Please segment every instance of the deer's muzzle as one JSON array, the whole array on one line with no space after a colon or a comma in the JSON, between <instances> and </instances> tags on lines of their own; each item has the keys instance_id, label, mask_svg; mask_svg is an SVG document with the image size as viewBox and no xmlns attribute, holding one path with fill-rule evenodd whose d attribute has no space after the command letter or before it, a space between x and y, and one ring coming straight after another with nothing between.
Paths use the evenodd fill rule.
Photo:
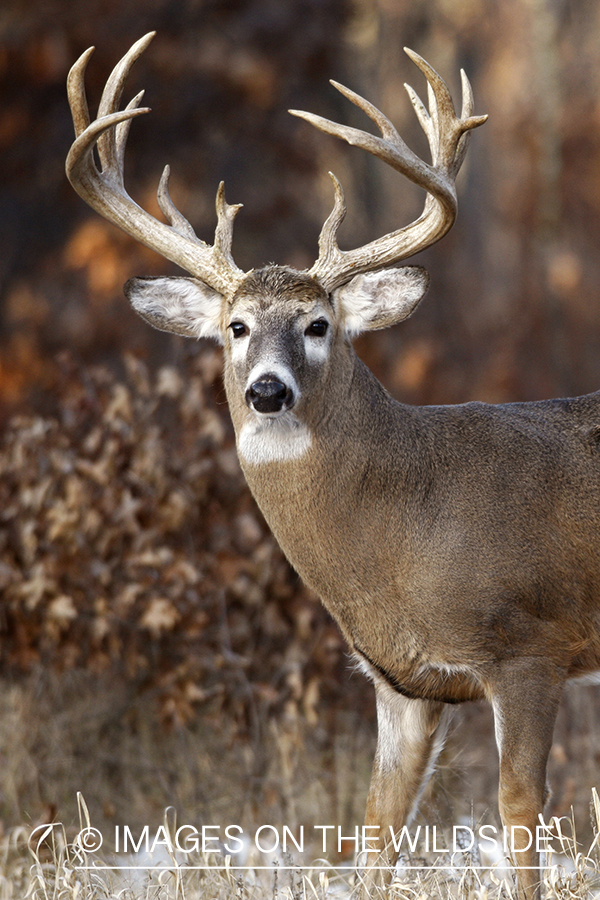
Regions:
<instances>
[{"instance_id":1,"label":"deer's muzzle","mask_svg":"<svg viewBox=\"0 0 600 900\"><path fill-rule=\"evenodd\" d=\"M263 414L271 414L278 413L291 408L294 403L293 393L288 386L274 377L267 375L251 384L246 391L245 399L248 406L257 412Z\"/></svg>"}]
</instances>

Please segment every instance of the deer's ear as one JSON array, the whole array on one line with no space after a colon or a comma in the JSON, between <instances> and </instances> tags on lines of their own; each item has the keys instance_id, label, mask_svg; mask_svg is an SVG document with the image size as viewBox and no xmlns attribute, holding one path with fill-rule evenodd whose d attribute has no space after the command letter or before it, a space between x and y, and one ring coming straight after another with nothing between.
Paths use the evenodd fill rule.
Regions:
<instances>
[{"instance_id":1,"label":"deer's ear","mask_svg":"<svg viewBox=\"0 0 600 900\"><path fill-rule=\"evenodd\" d=\"M393 325L410 316L426 292L429 282L429 277L425 269L417 266L394 268L358 275L346 284L334 290L332 295L335 303L343 313L346 331L351 336L355 336L364 331L380 329Z\"/></svg>"},{"instance_id":2,"label":"deer's ear","mask_svg":"<svg viewBox=\"0 0 600 900\"><path fill-rule=\"evenodd\" d=\"M150 324L161 330L196 338L203 337L212 338L223 344L221 325L222 295L198 279L185 277L159 277L133 278L124 285L124 292L135 310Z\"/></svg>"}]
</instances>

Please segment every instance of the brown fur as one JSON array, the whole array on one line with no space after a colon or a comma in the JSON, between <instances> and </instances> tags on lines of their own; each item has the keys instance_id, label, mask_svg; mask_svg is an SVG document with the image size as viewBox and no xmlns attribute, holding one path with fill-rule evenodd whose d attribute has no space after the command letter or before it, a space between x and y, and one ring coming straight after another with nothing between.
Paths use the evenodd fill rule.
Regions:
<instances>
[{"instance_id":1,"label":"brown fur","mask_svg":"<svg viewBox=\"0 0 600 900\"><path fill-rule=\"evenodd\" d=\"M501 762L500 808L504 823L536 828L545 798L545 772L558 700L565 679L600 669L600 447L596 439L600 422L600 393L573 399L493 406L477 403L453 407L410 408L393 400L338 333L328 374L301 414L313 430L313 446L302 459L265 465L242 464L252 491L282 548L303 579L318 593L374 679L378 695L393 692L401 698L399 716L413 703L430 710L427 721L438 722L443 704L485 697L493 704L498 724ZM386 831L406 824L432 753L436 727L415 733L392 768L375 760L366 821ZM226 386L236 431L240 430L249 412L227 365ZM522 889L533 890L535 871L522 870ZM533 852L516 854L521 866L535 866Z\"/></svg>"},{"instance_id":2,"label":"brown fur","mask_svg":"<svg viewBox=\"0 0 600 900\"><path fill-rule=\"evenodd\" d=\"M456 215L455 180L471 133L487 117L474 115L469 82L463 77L463 113L457 119L444 81L415 53L407 51L429 82L430 112L411 94L431 149L432 164L422 162L408 149L391 124L364 99L338 85L338 89L380 125L382 138L296 111L319 128L364 148L413 180L428 192L422 215L414 222L357 250L340 252L335 235L346 211L341 187L334 177L335 207L321 230L318 259L308 274L273 265L245 275L230 256L236 207L227 205L222 184L217 194L218 223L213 247L200 242L168 196L168 168L159 189L159 204L170 224L155 219L130 200L123 186L124 123L144 111L134 107L117 114L122 88L132 65L152 39L151 33L135 43L115 69L101 105L106 116L98 170L92 151L103 129L88 120L83 76L91 50L83 54L69 73L68 89L77 138L67 157L66 173L79 194L101 214L196 277L131 279L125 290L135 309L155 327L193 337L211 337L225 344L225 382L242 464L252 491L289 560L331 611L376 688L379 734L365 822L382 829L376 850L393 863L386 832L407 823L440 746L444 705L484 696L493 704L500 755L500 809L504 823L535 828L546 797L545 772L556 710L565 679L600 669L600 511L600 396L494 407L482 404L414 409L395 403L352 351L349 338L363 330L386 327L410 316L426 290L427 275L419 268L389 268L444 236ZM537 877L534 869L522 869L520 891L533 897ZM536 855L524 850L515 854L517 864L534 867ZM121 122L116 140L107 139L107 129Z\"/></svg>"},{"instance_id":3,"label":"brown fur","mask_svg":"<svg viewBox=\"0 0 600 900\"><path fill-rule=\"evenodd\" d=\"M383 305L392 320L409 314L421 298L414 283L427 284L419 269L388 270L386 278L399 286L398 310L389 289L382 299L377 282L365 307L364 282L328 296L313 278L286 268L272 267L246 276L232 300L215 304L215 294L191 279L131 280L127 291L137 309L153 323L173 321L172 330L194 334L199 320L209 334L218 329L225 346L225 384L243 469L253 494L290 562L322 599L344 633L361 668L375 681L379 734L365 821L381 833L367 862L394 861L388 836L409 821L442 742L445 705L486 697L493 706L500 757L499 807L505 826L526 826L534 834L546 797L546 766L557 708L565 680L600 670L600 392L579 398L499 405L472 403L460 406L412 408L393 400L354 352L347 333L348 316L376 328ZM248 397L250 380L294 383L297 394L281 419L257 413ZM521 893L533 898L538 880L535 851L516 848ZM311 322L328 319L327 336L310 343ZM366 884L388 878L369 866ZM239 344L230 325L247 324ZM300 433L299 452L287 453ZM250 452L243 441L250 428Z\"/></svg>"}]
</instances>

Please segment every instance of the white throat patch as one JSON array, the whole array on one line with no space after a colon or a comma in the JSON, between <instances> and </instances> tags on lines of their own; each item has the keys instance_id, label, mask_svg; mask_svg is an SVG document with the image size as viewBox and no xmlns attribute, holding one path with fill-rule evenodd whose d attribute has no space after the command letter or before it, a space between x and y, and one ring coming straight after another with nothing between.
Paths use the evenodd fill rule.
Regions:
<instances>
[{"instance_id":1,"label":"white throat patch","mask_svg":"<svg viewBox=\"0 0 600 900\"><path fill-rule=\"evenodd\" d=\"M299 459L307 453L313 443L310 430L289 411L280 415L271 417L252 414L243 425L237 438L237 447L240 458L249 464L259 465L275 462L283 462Z\"/></svg>"}]
</instances>

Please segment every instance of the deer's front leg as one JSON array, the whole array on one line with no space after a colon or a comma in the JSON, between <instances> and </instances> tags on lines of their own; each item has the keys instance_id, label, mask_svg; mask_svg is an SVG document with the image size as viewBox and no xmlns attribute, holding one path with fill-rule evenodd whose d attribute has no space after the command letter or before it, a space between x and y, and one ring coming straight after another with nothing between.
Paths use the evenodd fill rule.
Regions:
<instances>
[{"instance_id":1,"label":"deer's front leg","mask_svg":"<svg viewBox=\"0 0 600 900\"><path fill-rule=\"evenodd\" d=\"M564 681L564 672L547 661L534 659L513 661L493 687L492 701L494 710L496 738L500 757L499 808L517 875L519 900L535 900L539 895L540 875L538 845L536 833L548 794L546 779L547 761L552 742L555 719Z\"/></svg>"},{"instance_id":2,"label":"deer's front leg","mask_svg":"<svg viewBox=\"0 0 600 900\"><path fill-rule=\"evenodd\" d=\"M408 699L388 686L378 682L376 686L378 739L367 804L365 825L370 827L366 834L371 836L365 867L361 875L365 894L369 894L369 887L389 883L398 854L394 850L392 836L397 834L410 821L442 745L446 729L439 724L445 704L437 702Z\"/></svg>"}]
</instances>

